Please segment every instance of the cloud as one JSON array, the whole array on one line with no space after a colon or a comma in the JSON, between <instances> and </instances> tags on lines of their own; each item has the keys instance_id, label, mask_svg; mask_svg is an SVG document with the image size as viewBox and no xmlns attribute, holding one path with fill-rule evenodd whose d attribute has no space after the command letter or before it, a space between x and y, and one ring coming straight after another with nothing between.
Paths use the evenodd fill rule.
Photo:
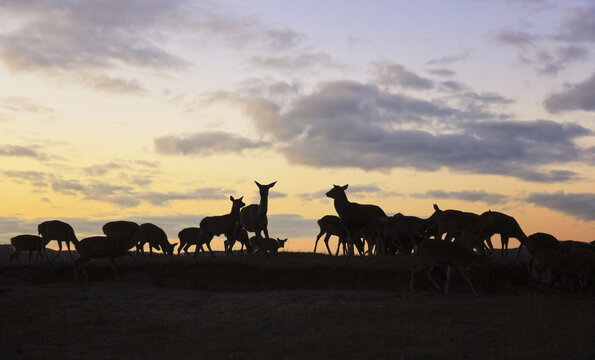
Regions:
<instances>
[{"instance_id":1,"label":"cloud","mask_svg":"<svg viewBox=\"0 0 595 360\"><path fill-rule=\"evenodd\" d=\"M579 219L587 221L595 221L595 193L566 193L562 191L553 193L531 193L526 199L526 201L537 205L561 212Z\"/></svg>"},{"instance_id":2,"label":"cloud","mask_svg":"<svg viewBox=\"0 0 595 360\"><path fill-rule=\"evenodd\" d=\"M137 197L140 200L145 200L156 206L164 206L169 205L170 202L176 200L221 200L229 198L229 196L236 196L235 191L228 189L222 189L210 187L203 188L199 188L188 192L169 192L165 193L159 192L147 192L138 194Z\"/></svg>"},{"instance_id":3,"label":"cloud","mask_svg":"<svg viewBox=\"0 0 595 360\"><path fill-rule=\"evenodd\" d=\"M154 139L155 148L158 153L164 155L207 155L233 153L240 153L248 149L267 148L270 144L266 142L253 140L229 133L217 131L208 131L189 135L173 136L174 135L164 136Z\"/></svg>"},{"instance_id":4,"label":"cloud","mask_svg":"<svg viewBox=\"0 0 595 360\"><path fill-rule=\"evenodd\" d=\"M145 92L146 90L140 81L136 79L131 79L129 80L121 78L115 77L111 77L107 75L102 75L91 78L88 82L88 85L93 88L98 90L117 93L122 94L139 94Z\"/></svg>"},{"instance_id":5,"label":"cloud","mask_svg":"<svg viewBox=\"0 0 595 360\"><path fill-rule=\"evenodd\" d=\"M19 145L0 145L0 156L21 157L26 157L33 158L39 160L43 160L48 159L46 155L39 152L35 149L36 146L27 147Z\"/></svg>"},{"instance_id":6,"label":"cloud","mask_svg":"<svg viewBox=\"0 0 595 360\"><path fill-rule=\"evenodd\" d=\"M10 96L8 97L0 97L0 121L7 120L13 120L23 114L50 115L54 113L54 109L40 104L33 100L25 97L15 96Z\"/></svg>"},{"instance_id":7,"label":"cloud","mask_svg":"<svg viewBox=\"0 0 595 360\"><path fill-rule=\"evenodd\" d=\"M338 63L326 52L310 52L292 56L272 56L270 57L254 56L247 61L253 66L278 70L284 70L293 71L302 70L308 68L340 68L344 66Z\"/></svg>"},{"instance_id":8,"label":"cloud","mask_svg":"<svg viewBox=\"0 0 595 360\"><path fill-rule=\"evenodd\" d=\"M560 124L549 120L519 121L499 118L494 114L483 112L486 104L505 105L512 101L497 94L479 94L470 92L461 97L474 104L466 110L459 110L440 102L427 101L380 89L374 85L344 80L321 83L311 94L298 94L284 110L269 99L251 98L238 100L259 131L277 138L280 150L290 163L319 167L341 167L374 170L402 167L433 171L443 168L469 173L507 175L530 181L544 182L567 181L577 178L577 173L558 169L541 170L541 166L578 161L584 158L584 149L575 144L574 139L591 135L590 130L575 124Z\"/></svg>"},{"instance_id":9,"label":"cloud","mask_svg":"<svg viewBox=\"0 0 595 360\"><path fill-rule=\"evenodd\" d=\"M466 53L462 53L464 54L459 54L447 56L443 56L435 59L432 59L426 62L427 65L448 65L456 62L468 60L470 58L470 54Z\"/></svg>"},{"instance_id":10,"label":"cloud","mask_svg":"<svg viewBox=\"0 0 595 360\"><path fill-rule=\"evenodd\" d=\"M0 172L4 177L16 182L21 183L27 183L34 187L43 187L47 186L46 175L45 173L37 171L29 171L7 170L0 170Z\"/></svg>"},{"instance_id":11,"label":"cloud","mask_svg":"<svg viewBox=\"0 0 595 360\"><path fill-rule=\"evenodd\" d=\"M523 49L534 45L539 38L537 35L532 34L525 31L507 30L502 30L493 36L493 40L501 44L514 46Z\"/></svg>"},{"instance_id":12,"label":"cloud","mask_svg":"<svg viewBox=\"0 0 595 360\"><path fill-rule=\"evenodd\" d=\"M407 69L403 65L385 61L380 62L373 62L371 65L376 76L377 82L382 85L393 85L411 89L423 90L432 89L434 86L433 81L427 78L422 77Z\"/></svg>"},{"instance_id":13,"label":"cloud","mask_svg":"<svg viewBox=\"0 0 595 360\"><path fill-rule=\"evenodd\" d=\"M508 201L508 196L496 193L489 193L483 190L475 191L471 190L467 191L455 191L433 190L429 190L425 193L419 193L411 194L412 197L426 199L455 199L472 202L484 202L488 204L499 204Z\"/></svg>"},{"instance_id":14,"label":"cloud","mask_svg":"<svg viewBox=\"0 0 595 360\"><path fill-rule=\"evenodd\" d=\"M434 68L436 69L432 69L428 70L429 73L440 76L447 77L453 76L456 75L456 72L450 69L446 68Z\"/></svg>"},{"instance_id":15,"label":"cloud","mask_svg":"<svg viewBox=\"0 0 595 360\"><path fill-rule=\"evenodd\" d=\"M375 197L382 197L399 196L400 194L391 191L387 191L382 189L378 186L374 184L369 184L365 185L350 185L347 191L348 197L352 196L366 197L370 196ZM332 188L332 184L328 186L330 187L314 192L303 193L296 195L304 201L309 201L320 200L324 201L328 199L325 194ZM342 186L346 184L344 184L336 184Z\"/></svg>"},{"instance_id":16,"label":"cloud","mask_svg":"<svg viewBox=\"0 0 595 360\"><path fill-rule=\"evenodd\" d=\"M552 94L547 97L544 103L545 108L551 113L556 113L566 111L578 110L589 111L595 111L595 73L581 83L567 85L565 89L557 93Z\"/></svg>"},{"instance_id":17,"label":"cloud","mask_svg":"<svg viewBox=\"0 0 595 360\"><path fill-rule=\"evenodd\" d=\"M558 40L570 42L595 42L595 6L591 6L589 7L577 7L568 11L568 13L563 22L559 34L555 36Z\"/></svg>"},{"instance_id":18,"label":"cloud","mask_svg":"<svg viewBox=\"0 0 595 360\"><path fill-rule=\"evenodd\" d=\"M102 176L115 169L119 169L123 168L123 165L115 162L110 162L110 163L99 165L95 165L83 168L83 170L86 175L93 176Z\"/></svg>"}]
</instances>

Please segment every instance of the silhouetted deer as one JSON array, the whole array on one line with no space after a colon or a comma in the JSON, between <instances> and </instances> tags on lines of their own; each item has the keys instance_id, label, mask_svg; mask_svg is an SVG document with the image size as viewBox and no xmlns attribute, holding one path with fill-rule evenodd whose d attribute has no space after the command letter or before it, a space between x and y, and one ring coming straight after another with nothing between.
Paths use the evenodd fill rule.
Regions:
<instances>
[{"instance_id":1,"label":"silhouetted deer","mask_svg":"<svg viewBox=\"0 0 595 360\"><path fill-rule=\"evenodd\" d=\"M66 243L69 255L72 258L70 243L77 240L72 226L64 222L57 220L52 220L43 222L38 225L38 232L47 244L50 240L57 240L59 248L57 254L51 259L53 260L58 257L62 249L62 242Z\"/></svg>"},{"instance_id":2,"label":"silhouetted deer","mask_svg":"<svg viewBox=\"0 0 595 360\"><path fill-rule=\"evenodd\" d=\"M595 286L595 251L585 248L576 248L570 249L567 254L567 260L570 272L570 276L574 286L581 288L585 291L589 291Z\"/></svg>"},{"instance_id":3,"label":"silhouetted deer","mask_svg":"<svg viewBox=\"0 0 595 360\"><path fill-rule=\"evenodd\" d=\"M411 273L410 288L411 292L414 292L416 274L422 270L427 269L427 276L431 283L440 291L442 290L433 277L431 272L435 266L447 266L447 278L445 286L445 293L447 296L453 267L457 267L466 281L474 295L479 296L473 285L470 278L469 271L470 267L475 264L489 264L489 258L484 255L479 255L459 244L441 240L428 238L423 240L416 245L416 252L419 257L419 264L414 267Z\"/></svg>"},{"instance_id":4,"label":"silhouetted deer","mask_svg":"<svg viewBox=\"0 0 595 360\"><path fill-rule=\"evenodd\" d=\"M80 256L74 263L75 280L78 281L78 272L81 271L87 280L89 276L85 269L81 266L93 259L109 259L111 268L117 280L119 276L115 264L115 258L127 255L132 256L129 252L141 239L142 235L139 229L134 235L126 239L122 238L115 238L103 236L96 236L85 238L80 241L76 240L74 242L77 251L79 252Z\"/></svg>"},{"instance_id":5,"label":"silhouetted deer","mask_svg":"<svg viewBox=\"0 0 595 360\"><path fill-rule=\"evenodd\" d=\"M232 207L229 214L218 216L212 216L203 218L200 223L200 238L199 243L200 245L205 244L213 257L215 256L211 248L210 243L213 237L223 234L225 235L227 241L233 240L237 231L237 224L240 214L240 209L246 204L242 202L243 197L236 199L231 196L229 197L232 202ZM194 257L196 257L200 248L197 245Z\"/></svg>"},{"instance_id":6,"label":"silhouetted deer","mask_svg":"<svg viewBox=\"0 0 595 360\"><path fill-rule=\"evenodd\" d=\"M479 233L474 233L481 216L470 212L465 212L453 209L445 210L440 210L437 204L433 204L435 211L433 215L428 220L428 229L426 233L428 237L433 235L437 239L441 239L443 234L446 234L445 240L450 241L454 240L458 243L471 249L476 248L482 253L484 252L484 240L487 241L488 247L493 252L493 247L488 235L482 238Z\"/></svg>"},{"instance_id":7,"label":"silhouetted deer","mask_svg":"<svg viewBox=\"0 0 595 360\"><path fill-rule=\"evenodd\" d=\"M187 255L189 255L188 250L192 245L196 245L198 250L202 251L204 254L204 249L200 243L200 228L196 227L189 227L181 230L178 234L179 241L178 250L178 254L179 256L182 249Z\"/></svg>"},{"instance_id":8,"label":"silhouetted deer","mask_svg":"<svg viewBox=\"0 0 595 360\"><path fill-rule=\"evenodd\" d=\"M107 223L103 225L102 230L107 237L127 240L131 238L136 235L140 231L140 227L137 223L130 221L118 220L120 221L112 221ZM136 237L140 241L140 237Z\"/></svg>"},{"instance_id":9,"label":"silhouetted deer","mask_svg":"<svg viewBox=\"0 0 595 360\"><path fill-rule=\"evenodd\" d=\"M432 218L424 219L413 216L407 216L399 213L387 218L389 219L382 225L382 233L384 240L389 248L396 249L400 252L406 254L410 254L413 248L414 241L418 241L422 239L433 220Z\"/></svg>"},{"instance_id":10,"label":"silhouetted deer","mask_svg":"<svg viewBox=\"0 0 595 360\"><path fill-rule=\"evenodd\" d=\"M557 282L562 287L567 287L570 273L569 266L564 254L558 249L557 250L546 248L538 251L533 257L530 264L531 278L536 281L543 283L542 274L547 271L550 276L550 286L552 289Z\"/></svg>"},{"instance_id":11,"label":"silhouetted deer","mask_svg":"<svg viewBox=\"0 0 595 360\"><path fill-rule=\"evenodd\" d=\"M320 231L316 238L314 250L313 252L316 253L317 244L322 235L326 234L324 242L328 251L329 255L332 255L329 245L329 240L332 235L338 236L337 250L336 255L338 255L341 244L343 244L344 252L346 254L346 246L348 239L348 235L346 227L343 224L338 216L332 215L325 215L317 221Z\"/></svg>"},{"instance_id":12,"label":"silhouetted deer","mask_svg":"<svg viewBox=\"0 0 595 360\"><path fill-rule=\"evenodd\" d=\"M247 231L236 224L236 228L237 230L234 237L231 241L225 240L224 242L226 254L227 253L231 255L233 247L236 241L241 244L240 253L241 255L245 246L247 253L251 253L251 247Z\"/></svg>"},{"instance_id":13,"label":"silhouetted deer","mask_svg":"<svg viewBox=\"0 0 595 360\"><path fill-rule=\"evenodd\" d=\"M271 254L278 256L278 249L283 248L288 239L270 238L260 238L256 236L251 236L250 241L252 251L257 250L265 253L267 257Z\"/></svg>"},{"instance_id":14,"label":"silhouetted deer","mask_svg":"<svg viewBox=\"0 0 595 360\"><path fill-rule=\"evenodd\" d=\"M160 250L166 255L173 256L173 251L175 246L175 242L174 244L169 243L166 233L159 227L151 223L145 223L140 225L141 233L141 239L136 246L136 253L138 257L139 249L144 258L144 244L149 243L150 255L152 258L153 248Z\"/></svg>"},{"instance_id":15,"label":"silhouetted deer","mask_svg":"<svg viewBox=\"0 0 595 360\"><path fill-rule=\"evenodd\" d=\"M502 250L502 256L507 257L508 247L508 240L512 237L520 241L521 245L526 242L527 237L516 220L512 217L502 213L493 211L490 210L481 214L477 226L473 231L483 237L490 237L494 234L500 234ZM516 256L519 257L521 246L519 246Z\"/></svg>"},{"instance_id":16,"label":"silhouetted deer","mask_svg":"<svg viewBox=\"0 0 595 360\"><path fill-rule=\"evenodd\" d=\"M19 256L20 251L29 251L28 261L31 262L32 251L37 251L35 259L36 262L39 258L43 259L43 253L48 258L46 250L46 246L49 240L43 240L43 238L36 235L31 235L25 234L23 235L18 235L10 239L10 243L14 251L10 256L10 260L9 263L12 264L13 258L16 258L17 262L20 263Z\"/></svg>"},{"instance_id":17,"label":"silhouetted deer","mask_svg":"<svg viewBox=\"0 0 595 360\"><path fill-rule=\"evenodd\" d=\"M261 232L264 232L264 237L269 238L268 227L268 220L267 216L268 206L268 197L269 189L273 187L276 183L276 181L267 185L262 185L255 181L255 182L259 189L260 197L260 201L258 205L254 204L249 205L240 211L240 225L249 232L254 232L256 237L262 238Z\"/></svg>"},{"instance_id":18,"label":"silhouetted deer","mask_svg":"<svg viewBox=\"0 0 595 360\"><path fill-rule=\"evenodd\" d=\"M334 200L334 206L342 222L346 228L348 234L349 256L354 256L354 246L361 235L369 240L370 244L376 244L378 254L382 254L384 247L381 238L378 233L378 230L387 217L383 210L379 207L375 205L365 205L348 201L345 191L349 185L341 186L333 185L333 188L326 193L326 196ZM369 250L371 255L372 250L369 245Z\"/></svg>"}]
</instances>

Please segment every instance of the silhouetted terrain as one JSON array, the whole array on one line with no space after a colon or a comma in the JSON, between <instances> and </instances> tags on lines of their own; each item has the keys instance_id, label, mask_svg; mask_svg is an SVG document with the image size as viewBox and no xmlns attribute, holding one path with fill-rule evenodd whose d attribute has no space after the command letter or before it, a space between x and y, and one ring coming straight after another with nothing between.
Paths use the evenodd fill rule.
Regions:
<instances>
[{"instance_id":1,"label":"silhouetted terrain","mask_svg":"<svg viewBox=\"0 0 595 360\"><path fill-rule=\"evenodd\" d=\"M592 332L595 327L595 303L593 295L529 287L522 264L514 259L497 259L490 269L475 268L471 277L482 297L474 298L459 273L455 273L449 296L437 293L423 276L419 277L416 294L409 294L409 272L414 256L351 258L301 253L281 253L279 257L249 256L181 258L157 257L138 261L128 258L116 260L121 280L115 281L106 261L93 261L86 266L91 280L86 283L75 283L71 260L0 266L0 347L4 358L183 358L476 358L593 358L595 354ZM436 278L443 284L445 270L436 268Z\"/></svg>"}]
</instances>

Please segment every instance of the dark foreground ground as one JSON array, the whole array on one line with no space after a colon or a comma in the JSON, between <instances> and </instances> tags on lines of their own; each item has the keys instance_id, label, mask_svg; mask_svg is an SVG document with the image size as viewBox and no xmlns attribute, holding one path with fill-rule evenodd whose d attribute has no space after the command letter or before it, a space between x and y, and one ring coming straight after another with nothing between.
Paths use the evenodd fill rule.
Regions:
<instances>
[{"instance_id":1,"label":"dark foreground ground","mask_svg":"<svg viewBox=\"0 0 595 360\"><path fill-rule=\"evenodd\" d=\"M141 260L119 259L120 280L114 280L106 262L98 261L88 265L91 281L75 284L70 261L16 265L0 265L0 359L37 359L270 358L292 359L311 358L387 358L588 359L595 359L595 295L529 287L522 265L513 260L499 261L491 269L475 269L473 280L481 294L479 298L473 296L457 273L448 297L433 291L425 278L420 277L415 294L409 294L409 269L416 259L404 256L368 259L332 258L320 255L286 253L277 258L242 256L192 259L160 258ZM444 271L436 271L436 277L443 283Z\"/></svg>"}]
</instances>

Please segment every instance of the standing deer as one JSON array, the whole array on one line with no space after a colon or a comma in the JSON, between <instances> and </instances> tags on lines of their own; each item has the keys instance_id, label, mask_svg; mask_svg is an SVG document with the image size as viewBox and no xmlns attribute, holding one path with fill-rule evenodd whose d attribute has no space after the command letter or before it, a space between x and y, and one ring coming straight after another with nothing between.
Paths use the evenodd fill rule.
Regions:
<instances>
[{"instance_id":1,"label":"standing deer","mask_svg":"<svg viewBox=\"0 0 595 360\"><path fill-rule=\"evenodd\" d=\"M240 213L240 209L246 204L242 201L243 197L236 199L232 196L229 197L232 202L232 207L229 214L218 216L212 216L203 218L200 223L200 238L199 243L201 246L205 243L210 253L213 257L215 256L211 248L210 243L213 237L224 234L228 243L232 240L239 229L237 229L237 224ZM197 246L194 255L195 258L199 251L199 246Z\"/></svg>"},{"instance_id":2,"label":"standing deer","mask_svg":"<svg viewBox=\"0 0 595 360\"><path fill-rule=\"evenodd\" d=\"M431 274L432 270L437 266L447 266L447 278L445 286L445 294L448 295L449 286L452 274L453 267L457 267L475 296L479 296L472 283L470 278L469 271L470 267L475 264L489 264L489 258L484 255L479 255L466 248L459 244L435 239L426 238L417 244L416 249L420 262L413 269L411 273L410 288L412 294L414 291L416 274L422 270L427 269L426 275L432 284L440 291L442 290Z\"/></svg>"},{"instance_id":3,"label":"standing deer","mask_svg":"<svg viewBox=\"0 0 595 360\"><path fill-rule=\"evenodd\" d=\"M268 206L268 197L269 189L273 187L276 183L276 181L267 185L262 185L255 181L255 182L259 189L260 197L260 201L258 205L254 204L249 205L242 209L240 215L240 224L247 232L254 232L256 237L263 238L260 232L264 232L264 237L269 238L268 227L268 220L267 216Z\"/></svg>"},{"instance_id":4,"label":"standing deer","mask_svg":"<svg viewBox=\"0 0 595 360\"><path fill-rule=\"evenodd\" d=\"M165 255L173 256L173 251L176 244L169 243L166 233L159 227L151 223L145 223L140 225L141 232L142 238L136 246L137 250L135 251L138 257L139 249L144 258L144 250L143 248L145 243L149 243L150 255L152 258L153 248L160 249Z\"/></svg>"},{"instance_id":5,"label":"standing deer","mask_svg":"<svg viewBox=\"0 0 595 360\"><path fill-rule=\"evenodd\" d=\"M35 260L36 262L40 257L43 261L43 255L44 253L47 260L48 256L46 250L46 246L49 240L43 240L43 238L36 235L30 235L27 234L23 235L18 235L10 239L11 245L14 251L10 256L10 260L9 263L12 264L13 258L16 258L17 262L20 263L19 256L20 251L29 251L29 256L28 261L31 262L32 251L36 251L36 255Z\"/></svg>"},{"instance_id":6,"label":"standing deer","mask_svg":"<svg viewBox=\"0 0 595 360\"><path fill-rule=\"evenodd\" d=\"M59 249L55 256L50 260L54 260L57 256L58 257L62 249L62 242L66 243L68 251L70 258L72 258L70 243L74 243L77 239L72 226L64 222L57 220L52 220L43 222L38 225L38 232L41 236L46 244L52 240L56 240L58 243Z\"/></svg>"},{"instance_id":7,"label":"standing deer","mask_svg":"<svg viewBox=\"0 0 595 360\"><path fill-rule=\"evenodd\" d=\"M316 253L317 244L322 235L326 234L324 242L328 251L329 255L332 255L329 245L329 240L332 235L338 236L337 250L336 255L338 255L341 244L343 244L344 255L346 253L346 247L348 236L347 230L343 224L338 216L332 215L325 215L317 221L320 231L316 238L314 250L314 253ZM361 255L361 248L360 253Z\"/></svg>"},{"instance_id":8,"label":"standing deer","mask_svg":"<svg viewBox=\"0 0 595 360\"><path fill-rule=\"evenodd\" d=\"M384 240L390 248L399 250L399 252L406 254L410 254L413 247L414 241L423 238L429 225L434 221L431 218L423 219L413 216L406 216L398 213L390 217L389 217L382 227L382 233Z\"/></svg>"},{"instance_id":9,"label":"standing deer","mask_svg":"<svg viewBox=\"0 0 595 360\"><path fill-rule=\"evenodd\" d=\"M134 235L126 239L122 238L115 238L103 236L96 236L85 238L80 241L76 240L73 241L76 249L79 252L80 256L74 263L75 280L78 282L78 271L82 272L86 279L90 277L81 265L94 259L102 259L107 258L110 262L110 266L116 279L119 278L115 263L115 258L127 255L132 256L128 251L135 246L138 242L142 240L142 235L139 229Z\"/></svg>"},{"instance_id":10,"label":"standing deer","mask_svg":"<svg viewBox=\"0 0 595 360\"><path fill-rule=\"evenodd\" d=\"M483 253L484 247L484 240L487 240L488 248L493 252L493 247L488 235L482 238L483 234L474 233L480 219L479 215L469 212L465 212L451 209L447 210L440 210L437 204L433 204L435 211L433 215L427 220L427 225L426 236L433 236L437 239L441 239L443 234L446 234L445 241L455 241L471 249L476 248Z\"/></svg>"},{"instance_id":11,"label":"standing deer","mask_svg":"<svg viewBox=\"0 0 595 360\"><path fill-rule=\"evenodd\" d=\"M527 237L516 220L512 217L502 213L489 210L489 211L482 213L476 228L475 228L474 232L490 237L494 234L500 234L502 251L502 256L507 257L508 247L508 240L512 237L520 241L521 245L526 242ZM520 253L521 246L520 245L515 256L518 257Z\"/></svg>"},{"instance_id":12,"label":"standing deer","mask_svg":"<svg viewBox=\"0 0 595 360\"><path fill-rule=\"evenodd\" d=\"M181 230L178 234L179 241L178 250L178 254L179 256L182 249L187 255L189 255L188 250L192 245L196 245L198 250L204 253L204 249L200 243L200 228L196 227L189 227Z\"/></svg>"},{"instance_id":13,"label":"standing deer","mask_svg":"<svg viewBox=\"0 0 595 360\"><path fill-rule=\"evenodd\" d=\"M241 225L236 224L236 232L234 237L231 241L225 240L224 242L226 254L233 255L232 249L236 241L237 241L241 244L240 253L241 255L245 246L247 253L251 253L251 247L249 237L247 232L244 228L240 228Z\"/></svg>"},{"instance_id":14,"label":"standing deer","mask_svg":"<svg viewBox=\"0 0 595 360\"><path fill-rule=\"evenodd\" d=\"M354 246L361 235L368 239L371 244L376 244L376 250L379 255L384 251L384 245L381 236L377 233L381 225L386 221L387 217L384 211L379 207L375 205L360 204L348 201L345 191L349 185L339 186L333 184L333 188L326 193L326 196L334 200L334 206L341 221L347 229L349 250L349 256L354 256ZM369 245L370 254L372 254L371 249Z\"/></svg>"}]
</instances>

